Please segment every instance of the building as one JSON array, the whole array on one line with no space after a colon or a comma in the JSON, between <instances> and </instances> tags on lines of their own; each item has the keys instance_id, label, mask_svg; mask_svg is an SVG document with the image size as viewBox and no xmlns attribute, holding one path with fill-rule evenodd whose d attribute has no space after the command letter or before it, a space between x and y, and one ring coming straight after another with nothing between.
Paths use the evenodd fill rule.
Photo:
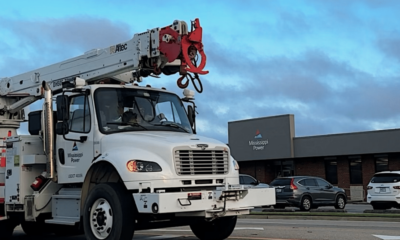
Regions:
<instances>
[{"instance_id":1,"label":"building","mask_svg":"<svg viewBox=\"0 0 400 240\"><path fill-rule=\"evenodd\" d=\"M395 129L314 136L300 137L295 137L294 115L284 115L228 122L228 137L232 156L239 162L240 172L252 175L262 182L268 183L280 176L305 175L322 177L335 185L345 189L351 200L365 200L366 194L366 187L375 172L400 170L400 129Z\"/></svg>"}]
</instances>

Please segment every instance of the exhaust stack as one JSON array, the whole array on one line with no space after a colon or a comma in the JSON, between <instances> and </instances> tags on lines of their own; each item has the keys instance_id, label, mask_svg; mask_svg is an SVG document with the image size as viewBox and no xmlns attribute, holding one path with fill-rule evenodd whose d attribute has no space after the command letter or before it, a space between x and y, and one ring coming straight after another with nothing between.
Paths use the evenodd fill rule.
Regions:
<instances>
[{"instance_id":1,"label":"exhaust stack","mask_svg":"<svg viewBox=\"0 0 400 240\"><path fill-rule=\"evenodd\" d=\"M52 96L52 92L48 84L43 80L42 85L44 92L44 100L42 116L43 135L44 147L44 151L47 156L48 161L47 162L47 171L50 170L49 174L49 178L56 182L55 174L54 151L54 130L53 117Z\"/></svg>"}]
</instances>

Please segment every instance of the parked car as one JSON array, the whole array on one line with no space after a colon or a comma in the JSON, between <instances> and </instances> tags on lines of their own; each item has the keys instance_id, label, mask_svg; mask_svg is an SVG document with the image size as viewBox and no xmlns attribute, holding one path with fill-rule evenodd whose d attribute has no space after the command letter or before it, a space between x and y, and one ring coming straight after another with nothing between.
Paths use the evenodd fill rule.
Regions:
<instances>
[{"instance_id":1,"label":"parked car","mask_svg":"<svg viewBox=\"0 0 400 240\"><path fill-rule=\"evenodd\" d=\"M284 208L287 206L294 206L299 208L304 211L308 211L312 208L318 208L318 206L333 206L337 209L344 209L347 201L347 197L343 189L335 187L324 179L318 177L306 176L292 176L288 177L281 177L276 179L269 184L276 189L276 204L273 208Z\"/></svg>"},{"instance_id":2,"label":"parked car","mask_svg":"<svg viewBox=\"0 0 400 240\"><path fill-rule=\"evenodd\" d=\"M240 184L245 185L252 187L259 188L269 188L269 185L265 183L260 183L258 180L251 176L246 174L239 174L239 176Z\"/></svg>"},{"instance_id":3,"label":"parked car","mask_svg":"<svg viewBox=\"0 0 400 240\"><path fill-rule=\"evenodd\" d=\"M373 209L382 210L390 209L392 207L400 208L400 171L385 171L381 172L375 173L367 187L368 194L367 195L367 202L372 205Z\"/></svg>"}]
</instances>

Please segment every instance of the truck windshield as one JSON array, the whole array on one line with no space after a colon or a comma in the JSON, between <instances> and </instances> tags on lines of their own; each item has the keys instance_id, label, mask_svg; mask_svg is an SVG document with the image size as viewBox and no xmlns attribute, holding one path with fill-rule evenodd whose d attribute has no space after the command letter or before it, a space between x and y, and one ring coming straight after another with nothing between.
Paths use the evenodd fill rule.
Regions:
<instances>
[{"instance_id":1,"label":"truck windshield","mask_svg":"<svg viewBox=\"0 0 400 240\"><path fill-rule=\"evenodd\" d=\"M134 131L172 131L192 133L192 131L184 106L179 98L174 94L144 89L122 88L100 88L95 91L94 98L96 107L96 111L99 127L101 132L106 134L119 132Z\"/></svg>"}]
</instances>

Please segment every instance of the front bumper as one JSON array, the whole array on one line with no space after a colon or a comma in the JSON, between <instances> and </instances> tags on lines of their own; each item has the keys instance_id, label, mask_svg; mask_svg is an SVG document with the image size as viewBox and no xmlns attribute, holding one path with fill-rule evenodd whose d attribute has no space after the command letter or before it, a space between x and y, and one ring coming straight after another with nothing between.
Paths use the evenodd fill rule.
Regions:
<instances>
[{"instance_id":1,"label":"front bumper","mask_svg":"<svg viewBox=\"0 0 400 240\"><path fill-rule=\"evenodd\" d=\"M178 192L168 193L134 193L133 195L139 213L157 214L172 213L179 217L204 217L208 218L222 216L227 216L248 214L251 209L258 206L271 205L275 205L275 189L271 188L246 188L241 185L229 185L231 186L217 188L217 190L209 191Z\"/></svg>"}]
</instances>

